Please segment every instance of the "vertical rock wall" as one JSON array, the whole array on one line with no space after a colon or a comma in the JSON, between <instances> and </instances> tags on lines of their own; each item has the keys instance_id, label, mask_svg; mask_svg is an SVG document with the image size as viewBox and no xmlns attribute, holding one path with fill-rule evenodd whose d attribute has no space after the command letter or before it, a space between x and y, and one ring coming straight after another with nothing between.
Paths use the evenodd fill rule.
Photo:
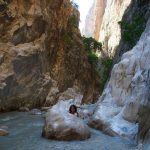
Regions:
<instances>
[{"instance_id":1,"label":"vertical rock wall","mask_svg":"<svg viewBox=\"0 0 150 150\"><path fill-rule=\"evenodd\" d=\"M106 54L109 56L113 56L117 47L118 46L121 39L121 32L120 27L118 23L120 21L121 21L125 11L127 9L131 2L131 0L107 0L105 11L103 18L102 25L101 24L101 29L98 31L100 32L99 41L101 41L103 43L104 51L108 53Z\"/></svg>"},{"instance_id":2,"label":"vertical rock wall","mask_svg":"<svg viewBox=\"0 0 150 150\"><path fill-rule=\"evenodd\" d=\"M85 28L83 30L83 35L85 35L87 37L94 37L97 41L99 38L99 33L101 26L102 22L105 9L106 1L107 0L95 0L86 18L85 24Z\"/></svg>"},{"instance_id":3,"label":"vertical rock wall","mask_svg":"<svg viewBox=\"0 0 150 150\"><path fill-rule=\"evenodd\" d=\"M68 90L80 95L83 95L83 102L91 102L95 100L99 92L99 86L98 79L88 62L82 43L80 39L80 34L78 28L79 14L77 10L71 6L70 0L61 0L57 1L49 0L0 0L0 111L13 110L23 106L35 107L43 105L52 105L58 101L60 97L67 98L74 98L67 95ZM60 96L62 92L63 96Z\"/></svg>"},{"instance_id":4,"label":"vertical rock wall","mask_svg":"<svg viewBox=\"0 0 150 150\"><path fill-rule=\"evenodd\" d=\"M102 42L103 46L103 50L105 54L109 57L115 57L115 62L119 61L123 53L124 53L132 48L131 46L124 41L123 42L122 35L122 30L119 22L126 21L124 22L132 23L133 17L137 15L138 16L139 15L145 19L144 25L145 24L148 18L148 14L147 14L149 2L148 0L99 0L95 0L93 5L88 14L87 17L85 25L84 32L83 32L85 36L91 36L98 40L98 41Z\"/></svg>"},{"instance_id":5,"label":"vertical rock wall","mask_svg":"<svg viewBox=\"0 0 150 150\"><path fill-rule=\"evenodd\" d=\"M126 10L129 6L131 4L131 0L95 0L93 5L87 16L87 20L86 20L84 32L85 36L91 36L103 43L103 48L105 52L108 56L114 56L117 46L118 46L121 39L121 31L120 26L117 22L121 21L124 14Z\"/></svg>"},{"instance_id":6,"label":"vertical rock wall","mask_svg":"<svg viewBox=\"0 0 150 150\"><path fill-rule=\"evenodd\" d=\"M135 123L138 117L139 108L143 105L147 107L150 103L149 99L150 81L150 65L149 67L150 61L150 17L145 30L136 46L130 51L124 54L123 55L121 61L113 67L110 79L102 95L99 100L97 108L94 115L94 120L98 123L103 124L108 127L116 133L122 136L126 136L133 137L137 132L137 126ZM143 113L143 117L147 115ZM147 124L145 121L145 125Z\"/></svg>"}]
</instances>

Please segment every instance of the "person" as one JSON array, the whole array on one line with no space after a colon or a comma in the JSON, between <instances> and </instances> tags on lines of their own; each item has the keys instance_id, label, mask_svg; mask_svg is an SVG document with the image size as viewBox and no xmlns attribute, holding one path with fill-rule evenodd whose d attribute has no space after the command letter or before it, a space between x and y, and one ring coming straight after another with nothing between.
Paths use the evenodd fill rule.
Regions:
<instances>
[{"instance_id":1,"label":"person","mask_svg":"<svg viewBox=\"0 0 150 150\"><path fill-rule=\"evenodd\" d=\"M77 106L75 105L71 105L69 109L69 113L70 113L78 117L79 117L79 115L77 111Z\"/></svg>"}]
</instances>

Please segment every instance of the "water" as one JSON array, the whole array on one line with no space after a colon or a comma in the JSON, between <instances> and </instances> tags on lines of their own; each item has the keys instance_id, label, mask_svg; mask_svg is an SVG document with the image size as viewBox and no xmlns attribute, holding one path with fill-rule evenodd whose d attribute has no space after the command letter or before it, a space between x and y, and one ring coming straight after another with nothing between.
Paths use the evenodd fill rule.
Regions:
<instances>
[{"instance_id":1,"label":"water","mask_svg":"<svg viewBox=\"0 0 150 150\"><path fill-rule=\"evenodd\" d=\"M10 112L12 113L8 113L0 114L0 125L8 126L9 131L10 133L9 135L4 137L0 137L0 150L133 150L135 149L135 145L131 141L120 139L121 138L112 137L105 135L98 131L91 129L91 138L87 140L83 141L74 141L68 142L58 141L48 140L44 138L41 137L42 128L44 123L44 118L41 116L29 115L31 114L20 112Z\"/></svg>"}]
</instances>

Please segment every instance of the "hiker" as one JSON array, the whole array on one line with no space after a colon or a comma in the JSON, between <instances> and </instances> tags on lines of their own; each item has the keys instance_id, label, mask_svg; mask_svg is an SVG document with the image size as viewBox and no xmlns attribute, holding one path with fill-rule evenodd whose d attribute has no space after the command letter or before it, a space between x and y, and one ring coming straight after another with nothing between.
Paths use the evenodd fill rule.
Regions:
<instances>
[{"instance_id":1,"label":"hiker","mask_svg":"<svg viewBox=\"0 0 150 150\"><path fill-rule=\"evenodd\" d=\"M77 106L75 105L71 105L69 109L69 113L70 113L78 117L79 117L79 115L77 111Z\"/></svg>"}]
</instances>

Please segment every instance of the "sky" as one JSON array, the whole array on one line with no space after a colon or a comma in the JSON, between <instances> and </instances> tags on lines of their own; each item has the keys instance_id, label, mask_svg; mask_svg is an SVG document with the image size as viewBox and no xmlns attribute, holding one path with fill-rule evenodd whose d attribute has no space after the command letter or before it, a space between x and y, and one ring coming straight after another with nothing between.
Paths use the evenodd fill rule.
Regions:
<instances>
[{"instance_id":1,"label":"sky","mask_svg":"<svg viewBox=\"0 0 150 150\"><path fill-rule=\"evenodd\" d=\"M73 1L79 5L80 17L80 27L79 25L80 28L81 33L84 26L86 16L88 12L91 7L94 0L75 0Z\"/></svg>"}]
</instances>

